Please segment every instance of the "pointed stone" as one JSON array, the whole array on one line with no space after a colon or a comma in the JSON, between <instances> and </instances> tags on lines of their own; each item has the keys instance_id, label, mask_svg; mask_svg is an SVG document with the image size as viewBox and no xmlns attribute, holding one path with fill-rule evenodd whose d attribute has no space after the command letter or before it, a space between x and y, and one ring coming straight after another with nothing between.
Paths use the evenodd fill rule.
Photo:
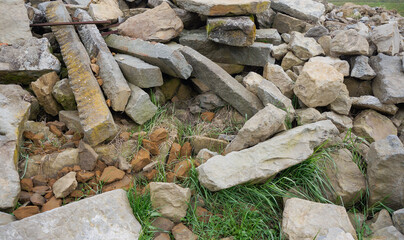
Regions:
<instances>
[{"instance_id":1,"label":"pointed stone","mask_svg":"<svg viewBox=\"0 0 404 240\"><path fill-rule=\"evenodd\" d=\"M132 92L131 96L125 110L125 112L132 120L141 125L153 117L157 111L157 107L152 103L148 94L140 88L132 84L129 84L130 88L131 88Z\"/></svg>"}]
</instances>

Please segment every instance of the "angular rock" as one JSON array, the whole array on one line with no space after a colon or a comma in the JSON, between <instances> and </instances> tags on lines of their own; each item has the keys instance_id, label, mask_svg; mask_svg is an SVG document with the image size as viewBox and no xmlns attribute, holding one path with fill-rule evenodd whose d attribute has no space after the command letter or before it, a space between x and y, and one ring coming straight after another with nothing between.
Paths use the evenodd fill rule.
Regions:
<instances>
[{"instance_id":1,"label":"angular rock","mask_svg":"<svg viewBox=\"0 0 404 240\"><path fill-rule=\"evenodd\" d=\"M267 139L276 133L281 131L285 129L284 124L286 117L286 112L278 108L271 104L267 104L263 109L256 113L253 117L249 119L239 131L237 135L225 149L226 154L234 151L238 151L255 145Z\"/></svg>"},{"instance_id":2,"label":"angular rock","mask_svg":"<svg viewBox=\"0 0 404 240\"><path fill-rule=\"evenodd\" d=\"M83 45L80 40L73 26L53 26L52 29L61 47L61 52L69 73L70 84L76 99L81 124L84 131L85 138L89 144L93 146L98 144L109 138L115 134L117 130L111 114L106 103L102 92L94 76L90 67L90 60ZM48 5L46 15L49 22L71 22L70 16L63 4L53 2Z\"/></svg>"},{"instance_id":3,"label":"angular rock","mask_svg":"<svg viewBox=\"0 0 404 240\"><path fill-rule=\"evenodd\" d=\"M378 26L373 29L371 37L372 42L377 46L377 52L379 53L383 53L392 56L396 55L400 50L400 41L402 41L400 35L398 25L395 21L395 23L383 24L385 25Z\"/></svg>"},{"instance_id":4,"label":"angular rock","mask_svg":"<svg viewBox=\"0 0 404 240\"><path fill-rule=\"evenodd\" d=\"M103 80L102 88L107 98L111 100L111 106L114 111L124 111L126 105L130 96L130 89L123 75L113 57L98 29L96 25L91 24L77 25L78 32L83 43L91 59L97 58L97 64L100 68L98 75ZM86 11L78 9L73 15L81 21L94 21Z\"/></svg>"},{"instance_id":5,"label":"angular rock","mask_svg":"<svg viewBox=\"0 0 404 240\"><path fill-rule=\"evenodd\" d=\"M76 172L70 172L61 178L56 181L52 186L53 192L56 198L63 198L67 196L76 189L76 188L78 184L76 178Z\"/></svg>"},{"instance_id":6,"label":"angular rock","mask_svg":"<svg viewBox=\"0 0 404 240\"><path fill-rule=\"evenodd\" d=\"M273 47L271 53L273 57L277 60L282 60L282 59L288 52L288 45L285 43Z\"/></svg>"},{"instance_id":7,"label":"angular rock","mask_svg":"<svg viewBox=\"0 0 404 240\"><path fill-rule=\"evenodd\" d=\"M216 191L249 182L256 183L263 182L272 176L285 169L306 160L313 152L314 148L338 133L337 128L329 121L321 121L319 122L305 125L291 129L253 147L237 152L232 152L224 156L215 156L209 159L208 161L197 168L199 174L198 178L201 184L212 191ZM299 140L295 141L298 136Z\"/></svg>"},{"instance_id":8,"label":"angular rock","mask_svg":"<svg viewBox=\"0 0 404 240\"><path fill-rule=\"evenodd\" d=\"M24 124L28 119L30 111L30 103L24 100L20 93L22 89L19 85L0 85L0 162L1 166L0 171L0 209L8 209L13 208L18 199L18 197L20 190L19 176L17 170L17 164L19 156L19 148L22 144L22 136L24 129Z\"/></svg>"},{"instance_id":9,"label":"angular rock","mask_svg":"<svg viewBox=\"0 0 404 240\"><path fill-rule=\"evenodd\" d=\"M110 166L105 168L100 178L100 181L107 183L116 182L114 181L120 180L125 176L125 172L113 166Z\"/></svg>"},{"instance_id":10,"label":"angular rock","mask_svg":"<svg viewBox=\"0 0 404 240\"><path fill-rule=\"evenodd\" d=\"M253 20L246 16L239 16L237 17L226 17L212 18L208 18L207 23L207 29L208 39L215 42L227 45L241 47L245 46L249 46L253 44L255 39L256 28Z\"/></svg>"},{"instance_id":11,"label":"angular rock","mask_svg":"<svg viewBox=\"0 0 404 240\"><path fill-rule=\"evenodd\" d=\"M55 83L55 84L52 90L52 94L56 101L66 110L75 110L77 109L77 105L74 96L73 92L69 84L69 80L66 78Z\"/></svg>"},{"instance_id":12,"label":"angular rock","mask_svg":"<svg viewBox=\"0 0 404 240\"><path fill-rule=\"evenodd\" d=\"M305 32L304 31L306 27L306 22L303 21L281 13L277 13L275 17L274 22L272 27L278 30L279 33L289 33L293 31L301 32Z\"/></svg>"},{"instance_id":13,"label":"angular rock","mask_svg":"<svg viewBox=\"0 0 404 240\"><path fill-rule=\"evenodd\" d=\"M347 233L343 230L339 228L329 228L328 231L327 235L323 236L320 236L316 239L327 240L354 240L354 239L351 233Z\"/></svg>"},{"instance_id":14,"label":"angular rock","mask_svg":"<svg viewBox=\"0 0 404 240\"><path fill-rule=\"evenodd\" d=\"M81 140L79 144L79 152L80 166L82 170L92 171L95 168L97 159L98 159L98 155L91 146L87 144L82 140Z\"/></svg>"},{"instance_id":15,"label":"angular rock","mask_svg":"<svg viewBox=\"0 0 404 240\"><path fill-rule=\"evenodd\" d=\"M97 1L97 3L91 3L89 6L89 13L92 18L96 21L114 20L119 18L123 16L123 12L120 10L119 6L118 1L114 0L99 0L101 1Z\"/></svg>"},{"instance_id":16,"label":"angular rock","mask_svg":"<svg viewBox=\"0 0 404 240\"><path fill-rule=\"evenodd\" d=\"M402 91L402 84L404 81L404 73L401 69L401 61L400 57L396 56L388 56L380 53L376 56L371 57L370 64L376 73L377 74L373 81L372 87L375 98L376 96L382 103L389 104L395 104L404 102L404 91Z\"/></svg>"},{"instance_id":17,"label":"angular rock","mask_svg":"<svg viewBox=\"0 0 404 240\"><path fill-rule=\"evenodd\" d=\"M307 60L311 58L316 56L325 54L320 44L318 44L314 38L304 37L305 36L301 33L297 32L292 32L291 37L291 39L289 43L289 47L293 52L296 56L302 60Z\"/></svg>"},{"instance_id":18,"label":"angular rock","mask_svg":"<svg viewBox=\"0 0 404 240\"><path fill-rule=\"evenodd\" d=\"M361 35L354 29L339 31L331 41L330 44L330 50L331 54L336 56L345 55L367 55L369 52L369 44L365 37Z\"/></svg>"},{"instance_id":19,"label":"angular rock","mask_svg":"<svg viewBox=\"0 0 404 240\"><path fill-rule=\"evenodd\" d=\"M246 89L230 75L213 62L196 51L188 47L182 47L180 50L187 60L192 66L194 70L193 75L203 82L213 91L224 100L230 104L243 115L250 117L263 108L262 104L257 97Z\"/></svg>"},{"instance_id":20,"label":"angular rock","mask_svg":"<svg viewBox=\"0 0 404 240\"><path fill-rule=\"evenodd\" d=\"M59 114L59 121L65 123L68 129L73 131L76 133L83 133L84 131L80 123L80 119L79 116L78 111L60 111Z\"/></svg>"},{"instance_id":21,"label":"angular rock","mask_svg":"<svg viewBox=\"0 0 404 240\"><path fill-rule=\"evenodd\" d=\"M163 79L162 74L160 68L147 63L140 59L129 55L121 54L116 54L114 57L119 66L128 82L129 82L141 88L148 88L155 87L163 85Z\"/></svg>"},{"instance_id":22,"label":"angular rock","mask_svg":"<svg viewBox=\"0 0 404 240\"><path fill-rule=\"evenodd\" d=\"M345 78L344 81L344 83L347 87L349 92L349 96L352 97L359 97L365 95L373 95L372 86L372 82L370 81L366 81L358 80L354 78Z\"/></svg>"},{"instance_id":23,"label":"angular rock","mask_svg":"<svg viewBox=\"0 0 404 240\"><path fill-rule=\"evenodd\" d=\"M384 139L390 135L397 135L397 129L389 118L373 110L364 110L359 114L355 117L354 121L353 132L358 136L365 138L367 141L372 142Z\"/></svg>"},{"instance_id":24,"label":"angular rock","mask_svg":"<svg viewBox=\"0 0 404 240\"><path fill-rule=\"evenodd\" d=\"M402 209L400 209L394 212L393 211L392 218L393 222L395 227L403 234L404 234L404 208Z\"/></svg>"},{"instance_id":25,"label":"angular rock","mask_svg":"<svg viewBox=\"0 0 404 240\"><path fill-rule=\"evenodd\" d=\"M195 99L195 100L200 107L207 110L213 110L217 108L225 106L225 102L219 97L217 95L210 92L209 92L198 95Z\"/></svg>"},{"instance_id":26,"label":"angular rock","mask_svg":"<svg viewBox=\"0 0 404 240\"><path fill-rule=\"evenodd\" d=\"M260 42L266 43L270 43L274 45L279 45L283 42L279 33L276 29L257 29L256 32L256 36L255 41Z\"/></svg>"},{"instance_id":27,"label":"angular rock","mask_svg":"<svg viewBox=\"0 0 404 240\"><path fill-rule=\"evenodd\" d=\"M395 210L403 208L404 204L404 197L399 189L403 189L404 176L402 173L404 169L403 158L404 160L404 149L403 145L397 136L390 135L387 138L379 140L371 144L370 149L366 157L368 165L367 172L367 178L369 183L370 199L370 205L382 200L385 205Z\"/></svg>"},{"instance_id":28,"label":"angular rock","mask_svg":"<svg viewBox=\"0 0 404 240\"><path fill-rule=\"evenodd\" d=\"M367 221L366 222L369 227L371 231L371 232L375 232L380 229L394 225L393 224L393 223L389 213L386 209L382 209L380 212L376 213L372 219Z\"/></svg>"},{"instance_id":29,"label":"angular rock","mask_svg":"<svg viewBox=\"0 0 404 240\"><path fill-rule=\"evenodd\" d=\"M264 66L268 62L274 63L275 60L271 57L272 44L260 43L257 42L249 46L245 47L238 47L225 45L216 43L208 39L206 31L202 30L194 30L185 32L181 35L179 40L180 44L187 46L192 48L211 60L215 62L233 64L247 65L252 66Z\"/></svg>"},{"instance_id":30,"label":"angular rock","mask_svg":"<svg viewBox=\"0 0 404 240\"><path fill-rule=\"evenodd\" d=\"M172 234L173 234L175 239L178 240L197 240L198 238L192 231L187 228L184 224L180 223L179 222L172 230Z\"/></svg>"},{"instance_id":31,"label":"angular rock","mask_svg":"<svg viewBox=\"0 0 404 240\"><path fill-rule=\"evenodd\" d=\"M282 61L281 66L285 71L292 68L292 67L302 65L304 64L304 61L295 56L292 51L291 53L290 51L283 57Z\"/></svg>"},{"instance_id":32,"label":"angular rock","mask_svg":"<svg viewBox=\"0 0 404 240\"><path fill-rule=\"evenodd\" d=\"M32 216L39 213L39 209L38 206L21 206L21 207L14 211L13 213L18 220Z\"/></svg>"},{"instance_id":33,"label":"angular rock","mask_svg":"<svg viewBox=\"0 0 404 240\"><path fill-rule=\"evenodd\" d=\"M256 14L256 18L259 26L259 28L263 29L266 28L271 28L276 14L276 12L271 9L269 5L264 11Z\"/></svg>"},{"instance_id":34,"label":"angular rock","mask_svg":"<svg viewBox=\"0 0 404 240\"><path fill-rule=\"evenodd\" d=\"M338 59L340 58L328 57L312 57L314 58L310 58L309 62L320 62L328 64L332 66L338 71L344 75L344 77L345 77L349 76L350 72L350 66L348 62L344 60Z\"/></svg>"},{"instance_id":35,"label":"angular rock","mask_svg":"<svg viewBox=\"0 0 404 240\"><path fill-rule=\"evenodd\" d=\"M59 72L61 65L58 59L51 54L49 41L45 38L37 39L39 38L31 38L24 41L19 41L10 45L6 45L0 46L0 83L4 83L8 84L12 83L19 84L28 84L32 81L36 80L44 74L54 71Z\"/></svg>"},{"instance_id":36,"label":"angular rock","mask_svg":"<svg viewBox=\"0 0 404 240\"><path fill-rule=\"evenodd\" d=\"M283 213L282 226L282 230L286 237L290 239L302 239L307 240L316 238L316 236L327 235L331 227L332 228L339 228L346 232L351 234L356 239L357 239L355 230L350 222L348 215L344 207L330 204L318 203L296 198L287 199Z\"/></svg>"},{"instance_id":37,"label":"angular rock","mask_svg":"<svg viewBox=\"0 0 404 240\"><path fill-rule=\"evenodd\" d=\"M150 196L152 204L152 207L162 214L162 216L166 217L175 222L180 222L181 218L185 217L188 206L188 202L190 201L191 194L191 190L188 188L183 188L173 183L152 182L148 185L150 185Z\"/></svg>"},{"instance_id":38,"label":"angular rock","mask_svg":"<svg viewBox=\"0 0 404 240\"><path fill-rule=\"evenodd\" d=\"M0 43L4 43L11 44L15 43L19 40L26 40L32 38L31 31L29 25L30 23L28 17L27 10L24 4L24 0L9 0L0 2L0 24L2 28L0 32Z\"/></svg>"},{"instance_id":39,"label":"angular rock","mask_svg":"<svg viewBox=\"0 0 404 240\"><path fill-rule=\"evenodd\" d=\"M358 57L351 58L351 66L352 64L351 77L353 77L358 78L362 80L372 80L376 75L375 71L373 70L369 64L369 58L365 56L356 56Z\"/></svg>"},{"instance_id":40,"label":"angular rock","mask_svg":"<svg viewBox=\"0 0 404 240\"><path fill-rule=\"evenodd\" d=\"M195 12L202 15L211 16L237 15L246 15L259 13L267 9L270 4L270 0L223 0L219 1L211 0L176 0L176 4L180 7L186 10L191 12Z\"/></svg>"},{"instance_id":41,"label":"angular rock","mask_svg":"<svg viewBox=\"0 0 404 240\"><path fill-rule=\"evenodd\" d=\"M0 238L5 239L13 239L17 240L28 239L39 240L51 236L56 239L74 239L79 232L82 238L91 239L138 239L141 231L141 226L136 219L133 214L125 191L119 189L84 199L80 201L71 203L62 207L36 215L32 217L0 226ZM65 220L71 217L74 212L74 221L69 221L68 225Z\"/></svg>"},{"instance_id":42,"label":"angular rock","mask_svg":"<svg viewBox=\"0 0 404 240\"><path fill-rule=\"evenodd\" d=\"M326 35L328 36L323 36L321 37L317 40L318 42L322 47L324 51L326 56L331 56L331 36Z\"/></svg>"},{"instance_id":43,"label":"angular rock","mask_svg":"<svg viewBox=\"0 0 404 240\"><path fill-rule=\"evenodd\" d=\"M231 75L237 74L242 72L244 70L244 66L243 65L235 64L219 63L217 63L220 67L224 69L225 71Z\"/></svg>"},{"instance_id":44,"label":"angular rock","mask_svg":"<svg viewBox=\"0 0 404 240\"><path fill-rule=\"evenodd\" d=\"M194 153L200 153L198 152L205 148L216 152L220 152L224 150L228 144L228 142L223 140L216 139L202 136L193 136L191 139L191 143Z\"/></svg>"},{"instance_id":45,"label":"angular rock","mask_svg":"<svg viewBox=\"0 0 404 240\"><path fill-rule=\"evenodd\" d=\"M132 92L131 96L125 110L125 112L132 120L141 125L150 119L154 116L157 110L157 107L152 103L148 94L140 88L132 84L129 84L130 88L131 88Z\"/></svg>"},{"instance_id":46,"label":"angular rock","mask_svg":"<svg viewBox=\"0 0 404 240\"><path fill-rule=\"evenodd\" d=\"M307 0L303 1L297 0L271 0L271 8L277 11L285 13L293 17L308 21L316 22L325 12L325 8L323 4L319 2L312 0Z\"/></svg>"},{"instance_id":47,"label":"angular rock","mask_svg":"<svg viewBox=\"0 0 404 240\"><path fill-rule=\"evenodd\" d=\"M274 64L269 63L264 66L263 77L274 84L276 86L277 86L280 90L286 97L291 98L293 95L294 81L286 74L281 66Z\"/></svg>"},{"instance_id":48,"label":"angular rock","mask_svg":"<svg viewBox=\"0 0 404 240\"><path fill-rule=\"evenodd\" d=\"M49 114L53 116L57 116L59 111L61 110L61 106L58 103L54 98L52 94L53 89L55 84L60 80L56 72L51 72L42 76L36 81L31 83L31 87L37 97L39 104L43 106L45 111Z\"/></svg>"},{"instance_id":49,"label":"angular rock","mask_svg":"<svg viewBox=\"0 0 404 240\"><path fill-rule=\"evenodd\" d=\"M363 95L365 96L357 97L351 97L352 102L352 106L355 108L362 109L372 109L382 113L387 114L394 115L398 111L398 107L396 105L392 104L385 104L381 103L379 99L373 96L369 95Z\"/></svg>"},{"instance_id":50,"label":"angular rock","mask_svg":"<svg viewBox=\"0 0 404 240\"><path fill-rule=\"evenodd\" d=\"M330 111L331 112L323 112L322 115L325 119L331 120L341 133L349 130L353 126L352 119L347 116L338 114L334 112Z\"/></svg>"},{"instance_id":51,"label":"angular rock","mask_svg":"<svg viewBox=\"0 0 404 240\"><path fill-rule=\"evenodd\" d=\"M127 37L111 34L105 40L108 46L113 49L119 52L125 53L139 58L148 63L159 67L161 71L169 75L186 79L190 77L192 71L192 67L190 66L182 55L178 50L170 48L171 47L159 43L155 44L139 39L132 39Z\"/></svg>"},{"instance_id":52,"label":"angular rock","mask_svg":"<svg viewBox=\"0 0 404 240\"><path fill-rule=\"evenodd\" d=\"M311 28L306 32L304 36L306 37L310 37L315 38L318 42L318 39L329 34L329 30L325 27L321 25L319 25Z\"/></svg>"},{"instance_id":53,"label":"angular rock","mask_svg":"<svg viewBox=\"0 0 404 240\"><path fill-rule=\"evenodd\" d=\"M159 5L152 9L148 10L143 13L134 16L129 18L123 23L118 26L118 32L122 35L127 36L133 38L137 38L148 41L163 42L167 42L174 38L178 36L184 27L183 23L179 17L177 16L175 11L171 8L167 2L163 2L163 3Z\"/></svg>"},{"instance_id":54,"label":"angular rock","mask_svg":"<svg viewBox=\"0 0 404 240\"><path fill-rule=\"evenodd\" d=\"M296 109L296 119L299 126L302 125L317 122L323 120L325 120L325 116L324 118L319 111L314 108L308 108L304 109Z\"/></svg>"},{"instance_id":55,"label":"angular rock","mask_svg":"<svg viewBox=\"0 0 404 240\"><path fill-rule=\"evenodd\" d=\"M343 75L339 72L333 67L327 64L318 62L309 62L305 64L302 72L299 76L295 84L294 91L296 95L306 106L311 107L325 106L333 102L337 98L339 93L343 86Z\"/></svg>"},{"instance_id":56,"label":"angular rock","mask_svg":"<svg viewBox=\"0 0 404 240\"><path fill-rule=\"evenodd\" d=\"M346 86L343 84L340 92L337 98L331 104L330 102L329 108L333 111L339 114L345 115L349 115L352 104L352 101L350 97L349 96L349 92Z\"/></svg>"},{"instance_id":57,"label":"angular rock","mask_svg":"<svg viewBox=\"0 0 404 240\"><path fill-rule=\"evenodd\" d=\"M377 231L372 235L372 239L377 240L377 239L400 240L404 240L404 235L399 232L394 226L390 226L388 227L387 227L380 229Z\"/></svg>"},{"instance_id":58,"label":"angular rock","mask_svg":"<svg viewBox=\"0 0 404 240\"><path fill-rule=\"evenodd\" d=\"M13 216L13 215L1 212L0 213L0 226L3 225L5 225L16 220L15 216Z\"/></svg>"}]
</instances>

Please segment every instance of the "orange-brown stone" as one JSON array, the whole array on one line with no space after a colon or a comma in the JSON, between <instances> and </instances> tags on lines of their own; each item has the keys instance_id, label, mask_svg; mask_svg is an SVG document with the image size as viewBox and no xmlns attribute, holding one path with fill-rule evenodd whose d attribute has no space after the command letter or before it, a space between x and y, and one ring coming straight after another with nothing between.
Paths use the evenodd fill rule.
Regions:
<instances>
[{"instance_id":1,"label":"orange-brown stone","mask_svg":"<svg viewBox=\"0 0 404 240\"><path fill-rule=\"evenodd\" d=\"M131 162L132 167L134 172L138 172L142 170L147 164L151 163L151 160L149 152L143 149L140 149L139 151L134 157Z\"/></svg>"},{"instance_id":2,"label":"orange-brown stone","mask_svg":"<svg viewBox=\"0 0 404 240\"><path fill-rule=\"evenodd\" d=\"M14 211L13 213L18 220L20 220L24 218L32 216L39 213L39 207L37 206L24 206L26 207L21 207Z\"/></svg>"}]
</instances>

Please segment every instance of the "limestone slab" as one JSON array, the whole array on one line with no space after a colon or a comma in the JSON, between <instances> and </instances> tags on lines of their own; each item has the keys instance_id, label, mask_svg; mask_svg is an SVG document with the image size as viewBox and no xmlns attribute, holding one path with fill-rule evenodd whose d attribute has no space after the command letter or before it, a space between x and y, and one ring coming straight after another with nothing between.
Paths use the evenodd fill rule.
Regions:
<instances>
[{"instance_id":1,"label":"limestone slab","mask_svg":"<svg viewBox=\"0 0 404 240\"><path fill-rule=\"evenodd\" d=\"M14 43L19 40L25 40L31 38L32 36L29 25L30 23L28 17L27 10L24 4L24 0L4 0L0 2L0 26L2 26L0 32L0 43L7 43L9 44Z\"/></svg>"}]
</instances>

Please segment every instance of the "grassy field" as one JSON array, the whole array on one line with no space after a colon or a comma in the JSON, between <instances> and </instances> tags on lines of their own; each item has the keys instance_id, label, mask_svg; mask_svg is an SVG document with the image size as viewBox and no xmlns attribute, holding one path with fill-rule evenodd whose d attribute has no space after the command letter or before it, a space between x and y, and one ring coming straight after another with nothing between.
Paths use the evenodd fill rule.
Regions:
<instances>
[{"instance_id":1,"label":"grassy field","mask_svg":"<svg viewBox=\"0 0 404 240\"><path fill-rule=\"evenodd\" d=\"M337 5L342 5L347 2L352 2L356 4L364 5L368 5L372 7L383 7L390 10L397 10L403 17L404 15L404 1L402 0L370 0L366 1L356 0L347 1L343 0L331 0L333 1L328 1L330 2Z\"/></svg>"}]
</instances>

